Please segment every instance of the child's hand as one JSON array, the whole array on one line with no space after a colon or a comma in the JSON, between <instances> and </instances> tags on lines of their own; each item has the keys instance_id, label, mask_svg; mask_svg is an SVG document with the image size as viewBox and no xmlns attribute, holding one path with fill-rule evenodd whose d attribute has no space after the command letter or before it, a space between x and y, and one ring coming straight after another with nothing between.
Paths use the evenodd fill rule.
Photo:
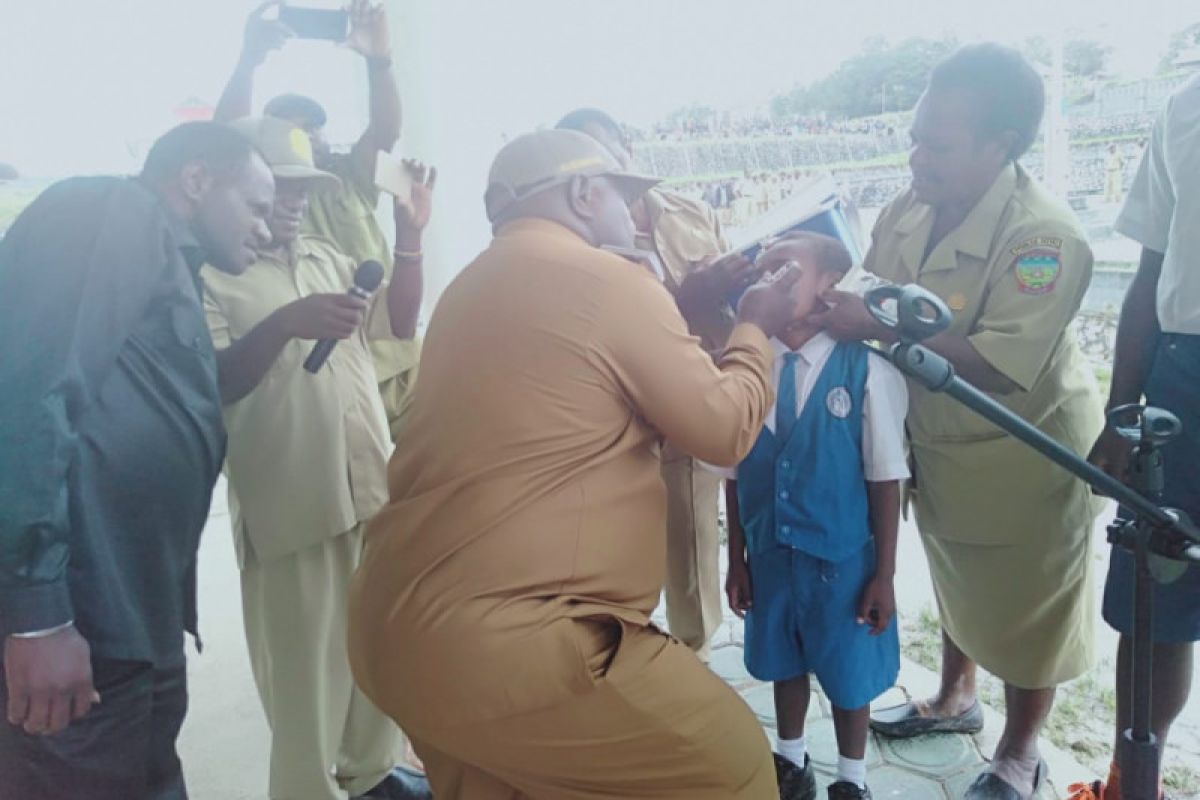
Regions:
<instances>
[{"instance_id":1,"label":"child's hand","mask_svg":"<svg viewBox=\"0 0 1200 800\"><path fill-rule=\"evenodd\" d=\"M895 600L893 579L887 578L877 578L871 580L865 588L861 599L857 623L871 626L870 635L876 636L882 634L887 628L895 614Z\"/></svg>"},{"instance_id":2,"label":"child's hand","mask_svg":"<svg viewBox=\"0 0 1200 800\"><path fill-rule=\"evenodd\" d=\"M752 606L752 590L751 577L747 564L743 561L734 561L730 564L725 587L730 608L738 618L744 618L746 613Z\"/></svg>"}]
</instances>

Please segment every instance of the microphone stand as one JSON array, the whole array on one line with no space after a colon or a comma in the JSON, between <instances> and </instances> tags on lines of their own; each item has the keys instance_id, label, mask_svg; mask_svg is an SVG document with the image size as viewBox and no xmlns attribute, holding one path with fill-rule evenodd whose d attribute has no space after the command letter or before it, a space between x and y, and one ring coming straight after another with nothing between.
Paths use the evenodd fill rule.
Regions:
<instances>
[{"instance_id":1,"label":"microphone stand","mask_svg":"<svg viewBox=\"0 0 1200 800\"><path fill-rule=\"evenodd\" d=\"M1136 566L1134 604L1132 687L1133 706L1131 727L1122 733L1123 753L1116 754L1122 771L1122 796L1130 800L1159 800L1159 743L1150 729L1152 664L1153 580L1168 582L1181 576L1187 562L1200 562L1200 532L1182 511L1161 507L1163 480L1161 445L1178 435L1183 427L1172 413L1151 407L1123 406L1109 412L1108 425L1135 444L1134 489L1109 476L1034 427L955 374L952 364L919 342L948 328L952 315L941 299L917 285L872 288L865 296L866 307L881 324L897 333L900 340L887 351L871 348L930 391L947 394L1090 485L1098 493L1119 501L1122 512L1108 529L1108 542L1133 552Z\"/></svg>"}]
</instances>

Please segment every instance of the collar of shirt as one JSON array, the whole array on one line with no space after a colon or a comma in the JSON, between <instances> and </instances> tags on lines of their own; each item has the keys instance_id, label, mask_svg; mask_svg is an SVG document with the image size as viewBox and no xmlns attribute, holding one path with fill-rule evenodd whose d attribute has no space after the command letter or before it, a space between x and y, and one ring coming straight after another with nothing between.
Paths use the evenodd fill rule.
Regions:
<instances>
[{"instance_id":1,"label":"collar of shirt","mask_svg":"<svg viewBox=\"0 0 1200 800\"><path fill-rule=\"evenodd\" d=\"M799 356L795 373L796 384L797 416L803 409L816 378L827 359L837 343L832 337L823 331L816 334L801 346L797 352ZM770 343L774 357L772 373L773 385L778 386L784 364L784 356L793 351L787 345L777 338L771 338ZM776 409L774 403L765 420L765 427L774 432L776 425ZM776 391L776 402L779 397Z\"/></svg>"},{"instance_id":2,"label":"collar of shirt","mask_svg":"<svg viewBox=\"0 0 1200 800\"><path fill-rule=\"evenodd\" d=\"M819 331L796 351L806 366L811 367L825 358L837 343L827 332ZM781 368L785 354L793 351L784 342L777 338L771 338L770 343L777 368Z\"/></svg>"},{"instance_id":3,"label":"collar of shirt","mask_svg":"<svg viewBox=\"0 0 1200 800\"><path fill-rule=\"evenodd\" d=\"M291 269L295 268L301 259L311 256L313 252L311 241L312 237L301 235L290 244L279 247L275 247L259 252L259 260Z\"/></svg>"},{"instance_id":4,"label":"collar of shirt","mask_svg":"<svg viewBox=\"0 0 1200 800\"><path fill-rule=\"evenodd\" d=\"M183 220L154 192L148 187L144 187L156 197L166 219L171 235L193 276L198 276L200 268L207 262L207 256L188 223Z\"/></svg>"},{"instance_id":5,"label":"collar of shirt","mask_svg":"<svg viewBox=\"0 0 1200 800\"><path fill-rule=\"evenodd\" d=\"M677 195L671 192L656 188L648 189L643 196L650 218L652 227L657 225L659 219L663 214L684 211L687 210L680 202Z\"/></svg>"},{"instance_id":6,"label":"collar of shirt","mask_svg":"<svg viewBox=\"0 0 1200 800\"><path fill-rule=\"evenodd\" d=\"M924 203L916 202L897 221L895 229L903 238L899 248L901 256L914 278L920 273L954 269L957 265L957 253L983 259L988 257L994 235L1004 211L1014 192L1023 169L1015 163L1011 163L1002 170L988 190L959 225L937 245L926 260L924 254L934 221L933 208Z\"/></svg>"},{"instance_id":7,"label":"collar of shirt","mask_svg":"<svg viewBox=\"0 0 1200 800\"><path fill-rule=\"evenodd\" d=\"M560 243L575 243L589 247L593 246L581 236L560 223L537 217L523 217L506 222L497 229L494 235L494 240L504 240L531 234L545 237Z\"/></svg>"}]
</instances>

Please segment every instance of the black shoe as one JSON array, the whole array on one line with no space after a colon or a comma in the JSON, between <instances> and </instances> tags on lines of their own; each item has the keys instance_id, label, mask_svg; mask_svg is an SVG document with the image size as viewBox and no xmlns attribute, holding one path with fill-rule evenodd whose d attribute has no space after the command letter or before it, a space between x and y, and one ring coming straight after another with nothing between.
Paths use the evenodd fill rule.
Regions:
<instances>
[{"instance_id":1,"label":"black shoe","mask_svg":"<svg viewBox=\"0 0 1200 800\"><path fill-rule=\"evenodd\" d=\"M810 757L806 755L804 769L799 768L790 760L778 754L773 754L779 792L780 800L816 800L817 789L815 777Z\"/></svg>"},{"instance_id":2,"label":"black shoe","mask_svg":"<svg viewBox=\"0 0 1200 800\"><path fill-rule=\"evenodd\" d=\"M856 784L846 781L839 781L830 785L827 790L829 800L872 800L872 795L868 787L861 788Z\"/></svg>"},{"instance_id":3,"label":"black shoe","mask_svg":"<svg viewBox=\"0 0 1200 800\"><path fill-rule=\"evenodd\" d=\"M352 800L433 800L433 796L430 786L426 777L408 768L397 766L378 784L366 793Z\"/></svg>"},{"instance_id":4,"label":"black shoe","mask_svg":"<svg viewBox=\"0 0 1200 800\"><path fill-rule=\"evenodd\" d=\"M963 796L963 800L1023 800L1024 795L1011 785L991 772L984 772L970 785ZM1034 775L1031 798L1036 796L1048 774L1048 765L1040 760Z\"/></svg>"},{"instance_id":5,"label":"black shoe","mask_svg":"<svg viewBox=\"0 0 1200 800\"><path fill-rule=\"evenodd\" d=\"M891 738L908 738L931 733L957 733L972 734L980 732L983 728L983 713L980 703L976 700L969 709L958 715L950 717L922 716L915 702L911 702L872 713L870 719L870 728L881 735Z\"/></svg>"}]
</instances>

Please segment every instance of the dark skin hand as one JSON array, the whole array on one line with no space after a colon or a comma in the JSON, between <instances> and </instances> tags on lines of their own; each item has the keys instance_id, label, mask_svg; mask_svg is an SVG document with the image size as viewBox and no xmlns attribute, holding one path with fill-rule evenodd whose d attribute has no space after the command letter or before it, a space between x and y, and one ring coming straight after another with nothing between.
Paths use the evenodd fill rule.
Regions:
<instances>
[{"instance_id":1,"label":"dark skin hand","mask_svg":"<svg viewBox=\"0 0 1200 800\"><path fill-rule=\"evenodd\" d=\"M686 275L675 294L676 303L682 315L689 320L723 304L736 289L748 286L763 276L763 270L741 253L732 253L700 264Z\"/></svg>"},{"instance_id":2,"label":"dark skin hand","mask_svg":"<svg viewBox=\"0 0 1200 800\"><path fill-rule=\"evenodd\" d=\"M737 322L757 325L768 338L780 336L797 320L797 302L791 295L791 290L801 277L801 271L795 263L789 262L775 272L763 277L746 290L739 303L737 313Z\"/></svg>"},{"instance_id":3,"label":"dark skin hand","mask_svg":"<svg viewBox=\"0 0 1200 800\"><path fill-rule=\"evenodd\" d=\"M876 568L874 576L864 589L860 602L857 620L859 625L870 625L870 635L880 635L887 629L896 611L894 580L901 498L899 481L868 482L867 486L870 523L876 549Z\"/></svg>"},{"instance_id":4,"label":"dark skin hand","mask_svg":"<svg viewBox=\"0 0 1200 800\"><path fill-rule=\"evenodd\" d=\"M10 724L22 727L30 735L49 735L64 730L73 721L83 717L100 698L93 685L89 645L74 627L74 625L44 638L27 639L7 637L4 648L4 666L8 698L7 717Z\"/></svg>"}]
</instances>

